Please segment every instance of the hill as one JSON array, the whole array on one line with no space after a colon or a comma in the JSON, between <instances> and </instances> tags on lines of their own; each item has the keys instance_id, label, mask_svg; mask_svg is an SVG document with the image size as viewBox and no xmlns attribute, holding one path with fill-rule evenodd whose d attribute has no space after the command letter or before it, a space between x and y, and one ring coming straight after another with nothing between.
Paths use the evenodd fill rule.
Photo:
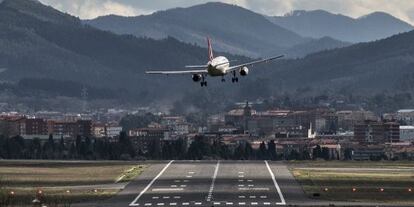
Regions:
<instances>
[{"instance_id":1,"label":"hill","mask_svg":"<svg viewBox=\"0 0 414 207\"><path fill-rule=\"evenodd\" d=\"M356 19L343 15L330 13L323 10L305 11L299 10L301 11L294 11L283 16L268 17L268 19L277 25L281 26L296 33L306 37L319 38L326 36L342 41L355 43L358 42L367 42L382 39L400 33L406 32L414 29L413 26L386 13L380 12L376 12Z\"/></svg>"},{"instance_id":2,"label":"hill","mask_svg":"<svg viewBox=\"0 0 414 207\"><path fill-rule=\"evenodd\" d=\"M238 6L221 3L208 3L186 8L179 8L156 12L150 15L132 17L112 16L114 15L99 17L92 20L86 20L85 23L100 29L114 32L118 34L132 34L138 37L147 37L160 39L171 36L185 42L197 44L206 48L205 37L210 36L214 41L216 50L229 52L235 54L242 54L252 57L265 56L271 53L275 54L284 53L293 47L315 41L309 38L303 38L295 33L273 24L261 15ZM334 47L340 45L338 42L334 42L325 49ZM314 52L310 47L303 50ZM297 54L292 54L292 56L300 56Z\"/></svg>"},{"instance_id":3,"label":"hill","mask_svg":"<svg viewBox=\"0 0 414 207\"><path fill-rule=\"evenodd\" d=\"M66 81L73 81L93 87L115 89L126 89L128 97L135 97L139 102L154 98L149 92L161 96L171 94L168 88L164 90L158 90L161 86L165 86L164 79L151 79L144 75L144 71L150 68L158 69L180 67L187 64L204 64L207 58L207 53L205 49L180 42L172 38L157 41L145 38L139 38L129 35L119 35L99 30L83 24L79 19L60 12L35 1L23 0L4 0L0 5L0 66L2 72L0 80L8 82L18 82L23 79L48 79ZM185 90L186 87L181 84L175 84L172 90ZM244 59L240 57L236 59Z\"/></svg>"},{"instance_id":4,"label":"hill","mask_svg":"<svg viewBox=\"0 0 414 207\"><path fill-rule=\"evenodd\" d=\"M118 101L114 105L137 103L171 105L177 100L183 100L174 105L188 111L196 108L213 112L220 110L226 104L234 101L273 97L288 92L293 92L295 98L303 98L304 94L298 94L298 91L311 91L312 95L324 94L328 91L334 94L358 94L368 96L385 91L392 94L403 92L413 93L414 85L414 32L408 32L385 39L368 43L362 43L338 49L333 49L309 55L304 58L284 60L254 67L248 77L240 79L240 84L222 83L218 80L210 84L208 88L202 88L192 82L190 76L168 77L156 77L144 75L144 71L149 68L158 69L180 68L187 64L204 64L207 56L206 49L179 41L173 38L158 40L137 37L130 35L119 35L85 25L78 19L36 2L27 0L5 0L0 5L0 67L1 77L0 92L3 102L19 105L24 101L28 101L27 105L41 108L61 96L81 98L81 90L87 86L91 99L109 99ZM306 47L317 47L325 42L333 41L329 38L321 38L318 43ZM242 61L249 60L245 57L226 54L231 59ZM58 106L68 102L65 98L54 105ZM4 96L20 98L13 101ZM209 78L210 83L214 78Z\"/></svg>"},{"instance_id":5,"label":"hill","mask_svg":"<svg viewBox=\"0 0 414 207\"><path fill-rule=\"evenodd\" d=\"M309 86L315 88L335 90L349 93L370 94L374 92L387 91L393 93L401 91L413 92L414 86L413 82L414 72L413 68L414 64L414 31L412 31L374 42L357 44L344 48L331 50L313 54L301 59L285 62L281 70L278 71L278 75L284 78L286 85L298 87L297 82L301 83L301 86Z\"/></svg>"}]
</instances>

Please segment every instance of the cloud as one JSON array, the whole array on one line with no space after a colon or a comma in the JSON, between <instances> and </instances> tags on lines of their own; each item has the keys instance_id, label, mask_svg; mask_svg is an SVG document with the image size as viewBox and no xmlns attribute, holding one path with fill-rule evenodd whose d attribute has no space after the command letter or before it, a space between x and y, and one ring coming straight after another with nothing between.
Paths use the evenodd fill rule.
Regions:
<instances>
[{"instance_id":1,"label":"cloud","mask_svg":"<svg viewBox=\"0 0 414 207\"><path fill-rule=\"evenodd\" d=\"M95 17L111 14L126 16L135 16L141 14L150 13L149 11L141 10L132 6L120 3L115 0L86 0L88 1L82 0L58 0L60 1L52 0L41 0L42 3L49 5L55 8L79 17L85 19L97 18Z\"/></svg>"},{"instance_id":2,"label":"cloud","mask_svg":"<svg viewBox=\"0 0 414 207\"><path fill-rule=\"evenodd\" d=\"M396 17L413 24L414 22L414 1L404 0L233 0L224 0L227 2L235 2L239 5L257 12L269 15L276 15L280 16L293 10L313 10L322 9L334 13L339 13L356 18L373 12L380 11L388 13Z\"/></svg>"},{"instance_id":3,"label":"cloud","mask_svg":"<svg viewBox=\"0 0 414 207\"><path fill-rule=\"evenodd\" d=\"M131 16L145 14L149 14L155 11L178 7L186 7L211 1L219 1L231 4L235 4L262 14L271 15L282 15L294 10L311 10L322 9L334 13L338 13L354 17L359 17L377 11L381 11L389 13L407 22L414 24L414 1L410 0L190 0L114 0L39 0L42 2L52 6L60 10L65 11L81 18L92 18L103 15L114 14L127 16Z\"/></svg>"}]
</instances>

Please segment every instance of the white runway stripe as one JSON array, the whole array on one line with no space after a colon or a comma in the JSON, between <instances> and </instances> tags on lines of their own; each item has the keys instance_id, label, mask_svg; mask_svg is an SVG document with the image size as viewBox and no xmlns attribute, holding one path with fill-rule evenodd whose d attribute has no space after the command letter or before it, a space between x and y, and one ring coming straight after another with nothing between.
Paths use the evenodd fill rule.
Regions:
<instances>
[{"instance_id":1,"label":"white runway stripe","mask_svg":"<svg viewBox=\"0 0 414 207\"><path fill-rule=\"evenodd\" d=\"M174 161L175 160L171 160L159 173L156 177L152 180L151 181L140 193L130 204L129 206L137 206L136 202L137 202L142 195L149 189L152 185L166 170Z\"/></svg>"},{"instance_id":2,"label":"white runway stripe","mask_svg":"<svg viewBox=\"0 0 414 207\"><path fill-rule=\"evenodd\" d=\"M211 201L212 197L212 195L214 188L215 182L218 172L220 164L220 161L218 161L216 165L214 173L212 178L212 182L210 187L208 195L206 200L209 201Z\"/></svg>"},{"instance_id":3,"label":"white runway stripe","mask_svg":"<svg viewBox=\"0 0 414 207\"><path fill-rule=\"evenodd\" d=\"M275 203L278 205L286 205L286 203L284 197L278 184L276 181L275 177L268 163L268 161L265 161L265 163L270 174L272 178L274 184L277 190L279 196L281 200L281 202L279 203Z\"/></svg>"}]
</instances>

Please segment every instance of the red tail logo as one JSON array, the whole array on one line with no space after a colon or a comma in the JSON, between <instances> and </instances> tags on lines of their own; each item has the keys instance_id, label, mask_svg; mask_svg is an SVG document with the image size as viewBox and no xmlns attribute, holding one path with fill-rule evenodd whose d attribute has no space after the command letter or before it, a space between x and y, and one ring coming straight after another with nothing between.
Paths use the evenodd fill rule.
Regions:
<instances>
[{"instance_id":1,"label":"red tail logo","mask_svg":"<svg viewBox=\"0 0 414 207\"><path fill-rule=\"evenodd\" d=\"M208 49L209 61L213 60L214 56L213 55L213 51L210 38L208 37L207 36Z\"/></svg>"}]
</instances>

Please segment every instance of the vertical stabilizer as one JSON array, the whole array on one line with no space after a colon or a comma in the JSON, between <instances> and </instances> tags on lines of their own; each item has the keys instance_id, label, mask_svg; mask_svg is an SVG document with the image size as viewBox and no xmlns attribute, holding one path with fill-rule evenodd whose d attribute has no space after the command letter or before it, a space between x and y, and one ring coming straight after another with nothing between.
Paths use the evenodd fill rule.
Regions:
<instances>
[{"instance_id":1,"label":"vertical stabilizer","mask_svg":"<svg viewBox=\"0 0 414 207\"><path fill-rule=\"evenodd\" d=\"M214 56L213 55L213 51L210 38L208 37L207 36L208 49L209 61L213 60Z\"/></svg>"}]
</instances>

